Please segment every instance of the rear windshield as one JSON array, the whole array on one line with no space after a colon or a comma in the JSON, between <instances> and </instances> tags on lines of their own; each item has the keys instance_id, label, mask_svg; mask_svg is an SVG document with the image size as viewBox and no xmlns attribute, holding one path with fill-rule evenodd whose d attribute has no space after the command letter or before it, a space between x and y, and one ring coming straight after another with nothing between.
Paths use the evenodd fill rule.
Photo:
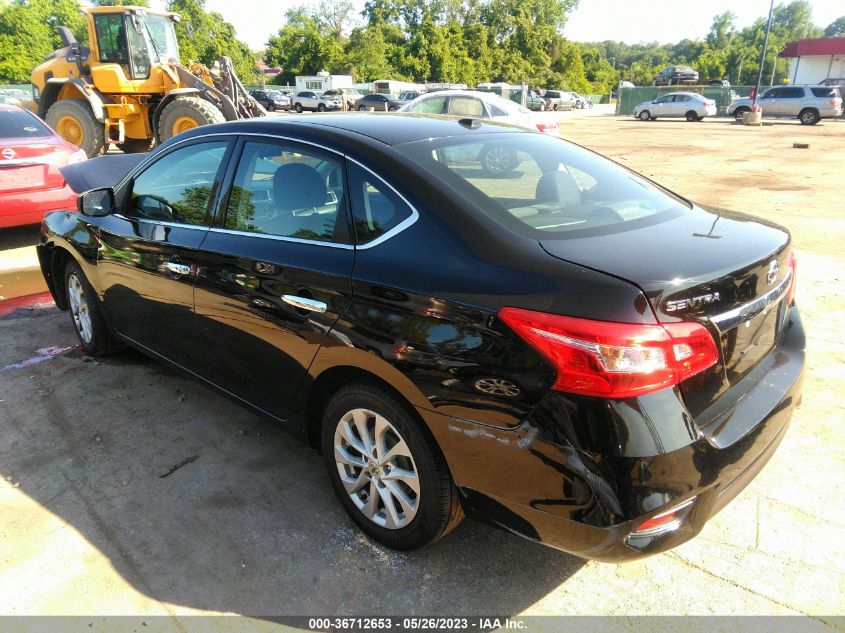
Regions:
<instances>
[{"instance_id":1,"label":"rear windshield","mask_svg":"<svg viewBox=\"0 0 845 633\"><path fill-rule=\"evenodd\" d=\"M467 200L480 212L488 215L513 232L534 239L552 239L625 230L665 220L690 208L687 203L632 172L582 148L544 134L520 134L484 135L477 139L468 139L464 136L415 142L395 148L433 174Z\"/></svg>"},{"instance_id":2,"label":"rear windshield","mask_svg":"<svg viewBox=\"0 0 845 633\"><path fill-rule=\"evenodd\" d=\"M9 111L5 112L0 112L0 138L17 138L40 137L51 136L51 132L40 121L30 114L22 111Z\"/></svg>"},{"instance_id":3,"label":"rear windshield","mask_svg":"<svg viewBox=\"0 0 845 633\"><path fill-rule=\"evenodd\" d=\"M833 98L839 96L838 91L836 87L814 87L810 89L815 97L826 98Z\"/></svg>"}]
</instances>

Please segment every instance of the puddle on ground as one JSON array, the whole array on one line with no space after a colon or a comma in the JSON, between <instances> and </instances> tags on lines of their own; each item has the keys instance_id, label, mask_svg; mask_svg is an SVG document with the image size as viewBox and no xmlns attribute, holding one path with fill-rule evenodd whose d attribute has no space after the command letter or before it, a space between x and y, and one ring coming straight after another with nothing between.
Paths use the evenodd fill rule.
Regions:
<instances>
[{"instance_id":1,"label":"puddle on ground","mask_svg":"<svg viewBox=\"0 0 845 633\"><path fill-rule=\"evenodd\" d=\"M75 346L60 347L56 346L37 349L35 356L19 362L6 365L0 369L0 373L14 369L21 369L35 365L63 354L80 346Z\"/></svg>"}]
</instances>

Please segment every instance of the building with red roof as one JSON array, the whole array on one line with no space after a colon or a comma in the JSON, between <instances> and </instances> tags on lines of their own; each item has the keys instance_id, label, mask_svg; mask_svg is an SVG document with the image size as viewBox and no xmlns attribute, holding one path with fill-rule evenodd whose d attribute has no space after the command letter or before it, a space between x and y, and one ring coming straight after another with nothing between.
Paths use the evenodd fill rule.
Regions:
<instances>
[{"instance_id":1,"label":"building with red roof","mask_svg":"<svg viewBox=\"0 0 845 633\"><path fill-rule=\"evenodd\" d=\"M787 43L780 56L790 59L789 81L793 84L845 83L845 37L835 37L800 40Z\"/></svg>"}]
</instances>

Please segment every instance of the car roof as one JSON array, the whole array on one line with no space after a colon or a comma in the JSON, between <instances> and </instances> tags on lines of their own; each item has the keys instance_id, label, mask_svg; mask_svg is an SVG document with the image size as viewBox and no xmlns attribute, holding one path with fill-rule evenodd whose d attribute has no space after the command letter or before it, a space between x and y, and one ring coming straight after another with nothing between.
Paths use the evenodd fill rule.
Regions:
<instances>
[{"instance_id":1,"label":"car roof","mask_svg":"<svg viewBox=\"0 0 845 633\"><path fill-rule=\"evenodd\" d=\"M462 122L468 119L448 118L418 113L379 113L357 112L353 113L325 113L317 115L298 115L282 117L265 117L224 123L211 126L203 126L185 133L179 137L199 136L217 132L242 133L283 134L298 131L302 132L304 137L313 136L339 135L351 139L365 137L390 146L424 140L461 136L509 133L528 134L533 132L504 124L483 120L477 125L470 126Z\"/></svg>"}]
</instances>

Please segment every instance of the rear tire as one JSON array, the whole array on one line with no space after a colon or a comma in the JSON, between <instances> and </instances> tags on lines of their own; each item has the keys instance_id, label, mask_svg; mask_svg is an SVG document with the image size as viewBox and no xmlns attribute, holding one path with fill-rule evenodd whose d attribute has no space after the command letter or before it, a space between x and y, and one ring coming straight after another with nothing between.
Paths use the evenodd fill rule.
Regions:
<instances>
[{"instance_id":1,"label":"rear tire","mask_svg":"<svg viewBox=\"0 0 845 633\"><path fill-rule=\"evenodd\" d=\"M297 113L301 113L303 112L303 108L301 104L300 103L296 103L295 106L295 110Z\"/></svg>"},{"instance_id":2,"label":"rear tire","mask_svg":"<svg viewBox=\"0 0 845 633\"><path fill-rule=\"evenodd\" d=\"M363 105L361 105L357 107L358 111L365 111L366 109L367 108Z\"/></svg>"},{"instance_id":3,"label":"rear tire","mask_svg":"<svg viewBox=\"0 0 845 633\"><path fill-rule=\"evenodd\" d=\"M483 150L479 158L482 168L488 175L496 177L504 175L514 170L519 163L518 158L515 151L507 149L499 145L496 145Z\"/></svg>"},{"instance_id":4,"label":"rear tire","mask_svg":"<svg viewBox=\"0 0 845 633\"><path fill-rule=\"evenodd\" d=\"M641 111L639 115L639 119L642 121L647 121L651 119L651 116L649 111L645 110Z\"/></svg>"},{"instance_id":5,"label":"rear tire","mask_svg":"<svg viewBox=\"0 0 845 633\"><path fill-rule=\"evenodd\" d=\"M814 125L819 122L821 118L818 111L808 108L800 112L798 116L799 120L802 125Z\"/></svg>"},{"instance_id":6,"label":"rear tire","mask_svg":"<svg viewBox=\"0 0 845 633\"><path fill-rule=\"evenodd\" d=\"M335 491L348 515L369 537L390 548L401 550L417 549L442 538L458 525L464 516L457 491L445 460L435 441L425 431L409 406L390 393L375 385L355 384L340 389L329 401L323 416L321 437L324 462ZM406 476L397 478L400 471Z\"/></svg>"},{"instance_id":7,"label":"rear tire","mask_svg":"<svg viewBox=\"0 0 845 633\"><path fill-rule=\"evenodd\" d=\"M154 139L134 139L126 138L123 143L116 144L117 146L123 153L145 153L151 150L154 144Z\"/></svg>"},{"instance_id":8,"label":"rear tire","mask_svg":"<svg viewBox=\"0 0 845 633\"><path fill-rule=\"evenodd\" d=\"M95 292L79 266L75 261L70 261L66 266L64 275L65 287L71 319L80 342L87 353L92 356L101 356L122 350L125 346L111 334L102 314L99 301Z\"/></svg>"},{"instance_id":9,"label":"rear tire","mask_svg":"<svg viewBox=\"0 0 845 633\"><path fill-rule=\"evenodd\" d=\"M55 102L48 110L46 116L46 122L65 140L83 150L90 159L104 153L106 149L104 125L96 119L87 101L79 99L66 99Z\"/></svg>"},{"instance_id":10,"label":"rear tire","mask_svg":"<svg viewBox=\"0 0 845 633\"><path fill-rule=\"evenodd\" d=\"M160 116L158 124L158 136L162 142L167 140L180 133L185 132L200 126L225 122L225 117L219 109L210 103L198 97L177 97L165 106Z\"/></svg>"},{"instance_id":11,"label":"rear tire","mask_svg":"<svg viewBox=\"0 0 845 633\"><path fill-rule=\"evenodd\" d=\"M686 113L685 117L688 122L694 122L698 120L699 120L699 118L696 112L691 110Z\"/></svg>"}]
</instances>

